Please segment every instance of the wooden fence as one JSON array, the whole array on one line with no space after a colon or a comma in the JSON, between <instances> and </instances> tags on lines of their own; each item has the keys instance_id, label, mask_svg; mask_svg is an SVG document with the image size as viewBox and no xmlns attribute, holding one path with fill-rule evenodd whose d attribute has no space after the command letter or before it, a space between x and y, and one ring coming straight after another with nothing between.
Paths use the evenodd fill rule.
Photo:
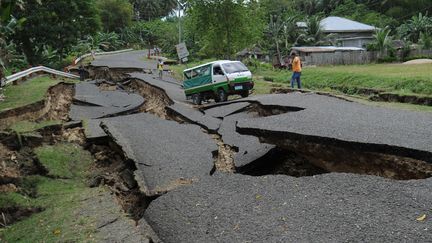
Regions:
<instances>
[{"instance_id":1,"label":"wooden fence","mask_svg":"<svg viewBox=\"0 0 432 243\"><path fill-rule=\"evenodd\" d=\"M307 55L302 54L301 57L305 65L319 65L317 66L326 65L343 65L366 64L376 62L379 58L379 52L373 51L337 51L333 53L310 53ZM408 57L427 56L432 57L432 50L411 50ZM399 51L398 50L397 55L398 59L402 59L403 52Z\"/></svg>"}]
</instances>

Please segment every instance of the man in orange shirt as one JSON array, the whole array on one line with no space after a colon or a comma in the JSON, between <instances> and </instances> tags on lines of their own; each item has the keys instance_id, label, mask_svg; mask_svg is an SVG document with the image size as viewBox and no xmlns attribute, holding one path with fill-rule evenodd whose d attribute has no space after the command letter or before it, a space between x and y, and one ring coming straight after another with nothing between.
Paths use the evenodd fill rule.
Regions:
<instances>
[{"instance_id":1,"label":"man in orange shirt","mask_svg":"<svg viewBox=\"0 0 432 243\"><path fill-rule=\"evenodd\" d=\"M301 78L300 80L302 68L301 65L301 61L296 52L292 52L291 54L292 58L292 67L293 73L291 81L291 87L294 88L294 82L297 82L298 89L301 89Z\"/></svg>"}]
</instances>

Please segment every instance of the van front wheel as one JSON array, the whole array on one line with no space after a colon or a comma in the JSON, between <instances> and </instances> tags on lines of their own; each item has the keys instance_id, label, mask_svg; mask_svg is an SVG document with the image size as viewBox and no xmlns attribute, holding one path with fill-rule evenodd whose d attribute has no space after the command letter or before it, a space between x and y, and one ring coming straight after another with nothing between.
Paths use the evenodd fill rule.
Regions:
<instances>
[{"instance_id":1,"label":"van front wheel","mask_svg":"<svg viewBox=\"0 0 432 243\"><path fill-rule=\"evenodd\" d=\"M222 89L219 89L218 92L218 98L219 102L223 102L227 101L227 96L226 92Z\"/></svg>"},{"instance_id":2,"label":"van front wheel","mask_svg":"<svg viewBox=\"0 0 432 243\"><path fill-rule=\"evenodd\" d=\"M192 96L192 100L193 104L197 105L201 105L202 103L202 99L200 94L193 94Z\"/></svg>"},{"instance_id":3,"label":"van front wheel","mask_svg":"<svg viewBox=\"0 0 432 243\"><path fill-rule=\"evenodd\" d=\"M249 96L249 90L245 90L240 93L240 94L242 98L245 98Z\"/></svg>"}]
</instances>

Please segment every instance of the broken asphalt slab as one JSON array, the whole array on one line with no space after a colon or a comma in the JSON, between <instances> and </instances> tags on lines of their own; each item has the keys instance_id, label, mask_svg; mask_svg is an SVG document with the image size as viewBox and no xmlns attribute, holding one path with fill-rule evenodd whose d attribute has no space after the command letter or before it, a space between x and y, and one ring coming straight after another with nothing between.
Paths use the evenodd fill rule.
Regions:
<instances>
[{"instance_id":1,"label":"broken asphalt slab","mask_svg":"<svg viewBox=\"0 0 432 243\"><path fill-rule=\"evenodd\" d=\"M248 102L239 102L237 103L227 104L204 110L205 114L211 116L218 118L223 118L227 116L240 111L244 109L250 105L250 103Z\"/></svg>"},{"instance_id":2,"label":"broken asphalt slab","mask_svg":"<svg viewBox=\"0 0 432 243\"><path fill-rule=\"evenodd\" d=\"M395 181L372 176L333 173L310 177L295 178L287 176L273 176L255 177L217 173L209 179L189 186L176 189L154 200L146 211L144 217L164 242L339 242L428 242L432 237L432 221L428 219L424 221L415 220L420 216L430 212L432 199L432 179L405 181Z\"/></svg>"},{"instance_id":3,"label":"broken asphalt slab","mask_svg":"<svg viewBox=\"0 0 432 243\"><path fill-rule=\"evenodd\" d=\"M74 99L77 104L72 105L69 113L71 120L82 120L102 118L131 112L139 108L144 102L144 98L137 94L129 93L120 90L112 91L101 91L95 84L89 83L81 83L76 85L76 91Z\"/></svg>"},{"instance_id":4,"label":"broken asphalt slab","mask_svg":"<svg viewBox=\"0 0 432 243\"><path fill-rule=\"evenodd\" d=\"M186 120L191 123L196 124L213 133L216 133L220 126L222 121L221 120L208 115L206 115L198 110L195 109L186 105L178 103L173 104L173 105L166 107L167 111L175 116L179 116L185 120Z\"/></svg>"},{"instance_id":5,"label":"broken asphalt slab","mask_svg":"<svg viewBox=\"0 0 432 243\"><path fill-rule=\"evenodd\" d=\"M148 84L158 88L162 90L167 94L169 98L175 101L186 103L186 98L183 90L180 84L176 84L172 82L166 82L150 74L140 73L134 72L136 73L131 73L127 74L129 75L131 79L137 79L142 81Z\"/></svg>"},{"instance_id":6,"label":"broken asphalt slab","mask_svg":"<svg viewBox=\"0 0 432 243\"><path fill-rule=\"evenodd\" d=\"M164 120L149 114L142 113L138 114L118 117L109 119L103 122L104 129L123 150L127 158L132 159L135 163L137 168L135 175L137 181L142 191L148 196L160 194L184 184L188 184L209 177L214 167L213 153L218 149L214 141L209 135L202 132L199 126L187 124L178 124L177 122Z\"/></svg>"},{"instance_id":7,"label":"broken asphalt slab","mask_svg":"<svg viewBox=\"0 0 432 243\"><path fill-rule=\"evenodd\" d=\"M360 149L373 152L383 152L432 162L432 115L427 113L398 110L379 107L368 106L331 97L313 94L291 93L292 94L262 96L252 99L263 105L271 105L295 107L305 109L296 112L292 112L274 116L248 119L244 119L238 122L237 129L242 134L258 136L267 142L288 139L301 140L332 144L350 144Z\"/></svg>"},{"instance_id":8,"label":"broken asphalt slab","mask_svg":"<svg viewBox=\"0 0 432 243\"><path fill-rule=\"evenodd\" d=\"M238 120L245 119L250 119L253 115L246 113L238 113L233 115L225 117L220 128L218 132L221 136L224 143L236 149L236 153L234 156L234 163L236 168L241 170L242 167L246 166L260 158L266 155L269 151L276 146L268 144L261 143L257 137L247 135L243 135L236 132L236 124Z\"/></svg>"}]
</instances>

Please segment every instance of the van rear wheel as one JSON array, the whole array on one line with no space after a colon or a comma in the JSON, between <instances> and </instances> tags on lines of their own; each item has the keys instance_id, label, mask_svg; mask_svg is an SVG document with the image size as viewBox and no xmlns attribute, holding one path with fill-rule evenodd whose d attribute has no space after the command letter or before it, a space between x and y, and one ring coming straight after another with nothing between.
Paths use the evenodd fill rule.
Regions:
<instances>
[{"instance_id":1,"label":"van rear wheel","mask_svg":"<svg viewBox=\"0 0 432 243\"><path fill-rule=\"evenodd\" d=\"M227 101L227 96L226 92L222 89L219 89L218 92L218 98L219 102L223 102Z\"/></svg>"},{"instance_id":2,"label":"van rear wheel","mask_svg":"<svg viewBox=\"0 0 432 243\"><path fill-rule=\"evenodd\" d=\"M197 105L201 105L202 103L202 98L200 94L193 94L192 96L192 100L193 104Z\"/></svg>"}]
</instances>

